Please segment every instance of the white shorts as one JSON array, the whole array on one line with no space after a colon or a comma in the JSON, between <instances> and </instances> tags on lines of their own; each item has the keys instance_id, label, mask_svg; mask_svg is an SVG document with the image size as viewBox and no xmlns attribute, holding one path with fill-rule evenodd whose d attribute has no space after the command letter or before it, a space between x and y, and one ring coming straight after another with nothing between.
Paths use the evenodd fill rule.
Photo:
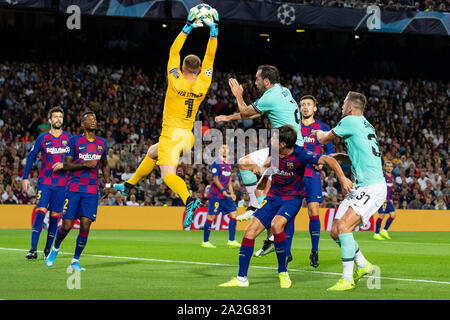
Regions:
<instances>
[{"instance_id":1,"label":"white shorts","mask_svg":"<svg viewBox=\"0 0 450 320\"><path fill-rule=\"evenodd\" d=\"M260 167L262 167L266 161L268 156L269 156L269 148L267 147L268 148L261 149L253 152L249 154L250 158Z\"/></svg>"},{"instance_id":2,"label":"white shorts","mask_svg":"<svg viewBox=\"0 0 450 320\"><path fill-rule=\"evenodd\" d=\"M347 195L340 205L336 214L334 218L339 220L345 214L349 207L353 208L357 215L361 216L362 221L360 225L361 226L365 225L369 220L372 215L377 212L380 207L382 206L386 199L387 193L387 187L385 183L383 184L375 184L354 189Z\"/></svg>"}]
</instances>

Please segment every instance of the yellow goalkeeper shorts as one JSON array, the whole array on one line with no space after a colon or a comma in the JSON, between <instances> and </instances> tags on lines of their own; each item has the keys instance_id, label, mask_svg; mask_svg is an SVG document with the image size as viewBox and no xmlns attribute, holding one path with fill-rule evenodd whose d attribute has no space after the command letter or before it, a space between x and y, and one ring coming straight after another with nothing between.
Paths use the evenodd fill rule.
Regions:
<instances>
[{"instance_id":1,"label":"yellow goalkeeper shorts","mask_svg":"<svg viewBox=\"0 0 450 320\"><path fill-rule=\"evenodd\" d=\"M194 137L193 132L189 130L177 128L171 128L163 127L161 134L158 144L158 158L157 165L172 165L176 167L178 166L180 155L183 153L189 152L192 148L194 144Z\"/></svg>"}]
</instances>

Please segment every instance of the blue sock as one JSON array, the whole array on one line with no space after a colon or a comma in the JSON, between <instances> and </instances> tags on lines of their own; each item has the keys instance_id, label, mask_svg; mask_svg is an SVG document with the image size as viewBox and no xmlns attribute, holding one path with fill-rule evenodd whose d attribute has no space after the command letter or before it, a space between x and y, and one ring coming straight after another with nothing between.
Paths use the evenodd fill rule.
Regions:
<instances>
[{"instance_id":1,"label":"blue sock","mask_svg":"<svg viewBox=\"0 0 450 320\"><path fill-rule=\"evenodd\" d=\"M75 250L74 259L78 260L80 258L81 254L85 247L87 242L89 231L82 231L80 228L80 231L76 241L76 246Z\"/></svg>"},{"instance_id":2,"label":"blue sock","mask_svg":"<svg viewBox=\"0 0 450 320\"><path fill-rule=\"evenodd\" d=\"M387 231L394 219L393 219L390 217L389 217L386 222L385 225L384 230Z\"/></svg>"},{"instance_id":3,"label":"blue sock","mask_svg":"<svg viewBox=\"0 0 450 320\"><path fill-rule=\"evenodd\" d=\"M37 210L35 218L32 226L31 245L31 249L36 250L37 250L38 241L39 241L40 234L42 230L43 221L45 217L45 213L41 210Z\"/></svg>"},{"instance_id":4,"label":"blue sock","mask_svg":"<svg viewBox=\"0 0 450 320\"><path fill-rule=\"evenodd\" d=\"M235 240L236 226L237 222L236 219L230 217L229 220L229 239L230 241L234 241Z\"/></svg>"},{"instance_id":5,"label":"blue sock","mask_svg":"<svg viewBox=\"0 0 450 320\"><path fill-rule=\"evenodd\" d=\"M381 228L381 224L383 220L379 218L376 221L376 226L375 233L378 234L379 234Z\"/></svg>"},{"instance_id":6,"label":"blue sock","mask_svg":"<svg viewBox=\"0 0 450 320\"><path fill-rule=\"evenodd\" d=\"M291 256L291 250L294 232L295 232L295 221L296 220L292 219L290 220L289 220L285 227L285 231L286 237L285 243L286 255Z\"/></svg>"},{"instance_id":7,"label":"blue sock","mask_svg":"<svg viewBox=\"0 0 450 320\"><path fill-rule=\"evenodd\" d=\"M52 244L56 234L58 222L58 217L50 217L50 219L47 237L46 245L44 250L46 251L51 249Z\"/></svg>"},{"instance_id":8,"label":"blue sock","mask_svg":"<svg viewBox=\"0 0 450 320\"><path fill-rule=\"evenodd\" d=\"M319 216L312 216L310 217L309 226L309 231L311 239L312 249L310 249L314 252L318 252L318 248L320 236L320 233L321 225Z\"/></svg>"},{"instance_id":9,"label":"blue sock","mask_svg":"<svg viewBox=\"0 0 450 320\"><path fill-rule=\"evenodd\" d=\"M68 233L62 230L62 227L60 227L57 232L56 235L54 246L54 248L58 250L59 249L62 242Z\"/></svg>"},{"instance_id":10,"label":"blue sock","mask_svg":"<svg viewBox=\"0 0 450 320\"><path fill-rule=\"evenodd\" d=\"M239 267L238 276L241 277L247 277L250 261L252 257L254 249L254 239L249 239L244 237L242 241L242 242L239 253Z\"/></svg>"},{"instance_id":11,"label":"blue sock","mask_svg":"<svg viewBox=\"0 0 450 320\"><path fill-rule=\"evenodd\" d=\"M206 220L204 226L204 236L203 240L204 242L208 242L209 240L210 233L212 222L213 221Z\"/></svg>"},{"instance_id":12,"label":"blue sock","mask_svg":"<svg viewBox=\"0 0 450 320\"><path fill-rule=\"evenodd\" d=\"M278 271L279 273L288 271L287 270L286 263L286 235L285 231L282 231L282 232L278 234L274 234L274 244L278 262Z\"/></svg>"}]
</instances>

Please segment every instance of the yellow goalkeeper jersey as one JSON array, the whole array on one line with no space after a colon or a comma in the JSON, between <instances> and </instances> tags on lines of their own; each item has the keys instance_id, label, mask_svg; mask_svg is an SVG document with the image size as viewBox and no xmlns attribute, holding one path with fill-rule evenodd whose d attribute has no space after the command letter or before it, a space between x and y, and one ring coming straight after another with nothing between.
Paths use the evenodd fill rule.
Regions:
<instances>
[{"instance_id":1,"label":"yellow goalkeeper jersey","mask_svg":"<svg viewBox=\"0 0 450 320\"><path fill-rule=\"evenodd\" d=\"M205 55L202 64L201 71L195 82L191 82L185 79L180 69L180 51L187 37L186 35L180 33L175 40L170 49L168 65L167 64L168 86L164 103L163 120L162 128L179 128L192 130L193 126L200 104L204 99L212 80L213 66L217 44L217 38L211 38L209 39Z\"/></svg>"}]
</instances>

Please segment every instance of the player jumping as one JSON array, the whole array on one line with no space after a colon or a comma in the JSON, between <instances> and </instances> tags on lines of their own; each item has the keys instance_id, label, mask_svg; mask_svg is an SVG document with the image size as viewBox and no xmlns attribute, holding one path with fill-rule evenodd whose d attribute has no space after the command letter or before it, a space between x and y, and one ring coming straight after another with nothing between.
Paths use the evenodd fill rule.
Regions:
<instances>
[{"instance_id":1,"label":"player jumping","mask_svg":"<svg viewBox=\"0 0 450 320\"><path fill-rule=\"evenodd\" d=\"M211 248L215 248L215 246L209 242L210 231L211 225L215 218L221 211L224 215L229 214L229 239L226 245L231 248L240 248L240 243L235 240L236 225L237 209L235 203L236 197L233 190L232 184L230 183L231 173L231 164L226 161L228 151L228 147L223 144L218 158L213 163L211 168L213 179L208 196L209 200L208 213L206 221L204 225L204 238L202 243L202 247Z\"/></svg>"},{"instance_id":2,"label":"player jumping","mask_svg":"<svg viewBox=\"0 0 450 320\"><path fill-rule=\"evenodd\" d=\"M79 259L83 250L86 245L90 229L91 223L96 220L99 200L98 189L99 185L98 176L98 171L101 166L104 179L107 182L106 187L110 187L110 171L107 159L107 144L105 139L95 136L95 132L97 125L96 115L91 111L87 111L82 116L81 126L84 132L80 135L74 136L70 139L68 144L69 150L64 158L63 169L69 171L62 218L63 222L56 236L55 243L46 261L48 267L52 266L59 251L61 243L73 227L74 219L80 219L80 228L76 243L75 254L70 266L76 271L86 270L79 263Z\"/></svg>"},{"instance_id":3,"label":"player jumping","mask_svg":"<svg viewBox=\"0 0 450 320\"><path fill-rule=\"evenodd\" d=\"M306 164L328 165L335 171L344 191L350 191L354 183L347 179L338 163L334 158L324 155L320 155L307 151L302 147L296 145L297 137L297 131L291 126L287 125L279 128L279 138L275 135L272 139L279 139L279 163L278 168L272 175L272 181L269 193L260 208L255 212L246 229L239 254L239 267L238 276L227 282L220 285L222 287L247 287L249 283L247 277L250 261L253 254L255 238L265 229L271 228L274 236L275 250L277 255L279 279L281 288L291 288L291 281L287 272L286 259L286 238L285 227L288 222L294 219L301 207L303 198L303 176ZM270 158L263 166L270 166Z\"/></svg>"},{"instance_id":4,"label":"player jumping","mask_svg":"<svg viewBox=\"0 0 450 320\"><path fill-rule=\"evenodd\" d=\"M301 118L299 109L296 102L288 88L281 86L280 81L280 75L278 70L275 66L267 65L262 65L257 68L255 84L262 96L253 103L247 106L243 98L243 88L236 79L229 79L229 85L231 90L237 101L239 113L231 115L220 115L215 118L216 122L237 120L242 119L253 119L265 114L269 119L273 128L279 128L284 125L290 125L297 131L297 145L303 147L303 139L301 133L300 124ZM255 209L259 207L258 201L255 193L256 185L258 180L255 172L260 174L265 170L261 169L269 155L269 148L264 148L251 153L239 159L239 167L242 180L250 197L250 205L247 209L247 212L236 219L241 220L249 219L252 215ZM273 247L272 242L264 241L263 250L266 254L271 251ZM274 239L269 234L268 239Z\"/></svg>"},{"instance_id":5,"label":"player jumping","mask_svg":"<svg viewBox=\"0 0 450 320\"><path fill-rule=\"evenodd\" d=\"M27 191L30 185L29 174L39 152L41 153L41 168L39 172L36 199L36 215L32 227L31 244L31 248L25 257L28 259L37 259L37 247L44 219L48 211L50 212L49 224L46 243L43 256L45 260L48 255L56 233L59 216L63 209L63 204L66 180L66 172L62 170L63 160L68 142L72 135L62 129L64 114L63 110L59 107L54 107L48 113L48 120L50 124L50 131L42 134L37 138L33 147L28 155L22 178L22 184L23 190Z\"/></svg>"},{"instance_id":6,"label":"player jumping","mask_svg":"<svg viewBox=\"0 0 450 320\"><path fill-rule=\"evenodd\" d=\"M393 167L392 161L387 160L384 165L384 176L386 181L387 187L387 196L386 200L382 206L378 210L378 218L376 222L376 229L373 238L379 240L391 239L387 231L393 221L396 217L395 209L392 201L393 197L394 176L392 175ZM385 224L384 229L380 232L382 222L386 214L390 215Z\"/></svg>"},{"instance_id":7,"label":"player jumping","mask_svg":"<svg viewBox=\"0 0 450 320\"><path fill-rule=\"evenodd\" d=\"M190 151L193 146L194 140L192 129L199 106L204 99L212 80L213 66L218 40L218 24L219 16L214 9L214 19L213 23L202 21L210 27L210 36L203 62L197 56L190 54L184 58L180 73L180 51L191 30L197 26L193 23L196 18L195 13L191 8L186 24L171 46L167 68L168 86L164 105L162 131L158 143L151 146L148 150L147 154L132 177L122 185L114 186L119 190L129 195L131 188L151 173L157 164L160 168L162 178L166 185L178 195L186 206L186 215L184 221L185 229L191 225L194 213L201 204L200 199L192 198L184 180L176 175L176 171L181 153Z\"/></svg>"},{"instance_id":8,"label":"player jumping","mask_svg":"<svg viewBox=\"0 0 450 320\"><path fill-rule=\"evenodd\" d=\"M363 94L350 91L346 97L342 109L342 118L338 125L330 131L325 132L320 130L313 132L322 144L327 144L336 137L344 138L349 155L342 155L341 159L351 162L351 167L355 182L355 189L348 194L340 205L333 221L330 235L340 247L343 267L342 278L333 286L327 289L331 291L351 290L355 287L355 283L363 276L373 271L373 265L366 260L353 236L353 230L357 226L366 224L370 218L386 200L387 187L383 174L379 149L375 129L363 115L367 101ZM355 261L357 266L354 272Z\"/></svg>"}]
</instances>

